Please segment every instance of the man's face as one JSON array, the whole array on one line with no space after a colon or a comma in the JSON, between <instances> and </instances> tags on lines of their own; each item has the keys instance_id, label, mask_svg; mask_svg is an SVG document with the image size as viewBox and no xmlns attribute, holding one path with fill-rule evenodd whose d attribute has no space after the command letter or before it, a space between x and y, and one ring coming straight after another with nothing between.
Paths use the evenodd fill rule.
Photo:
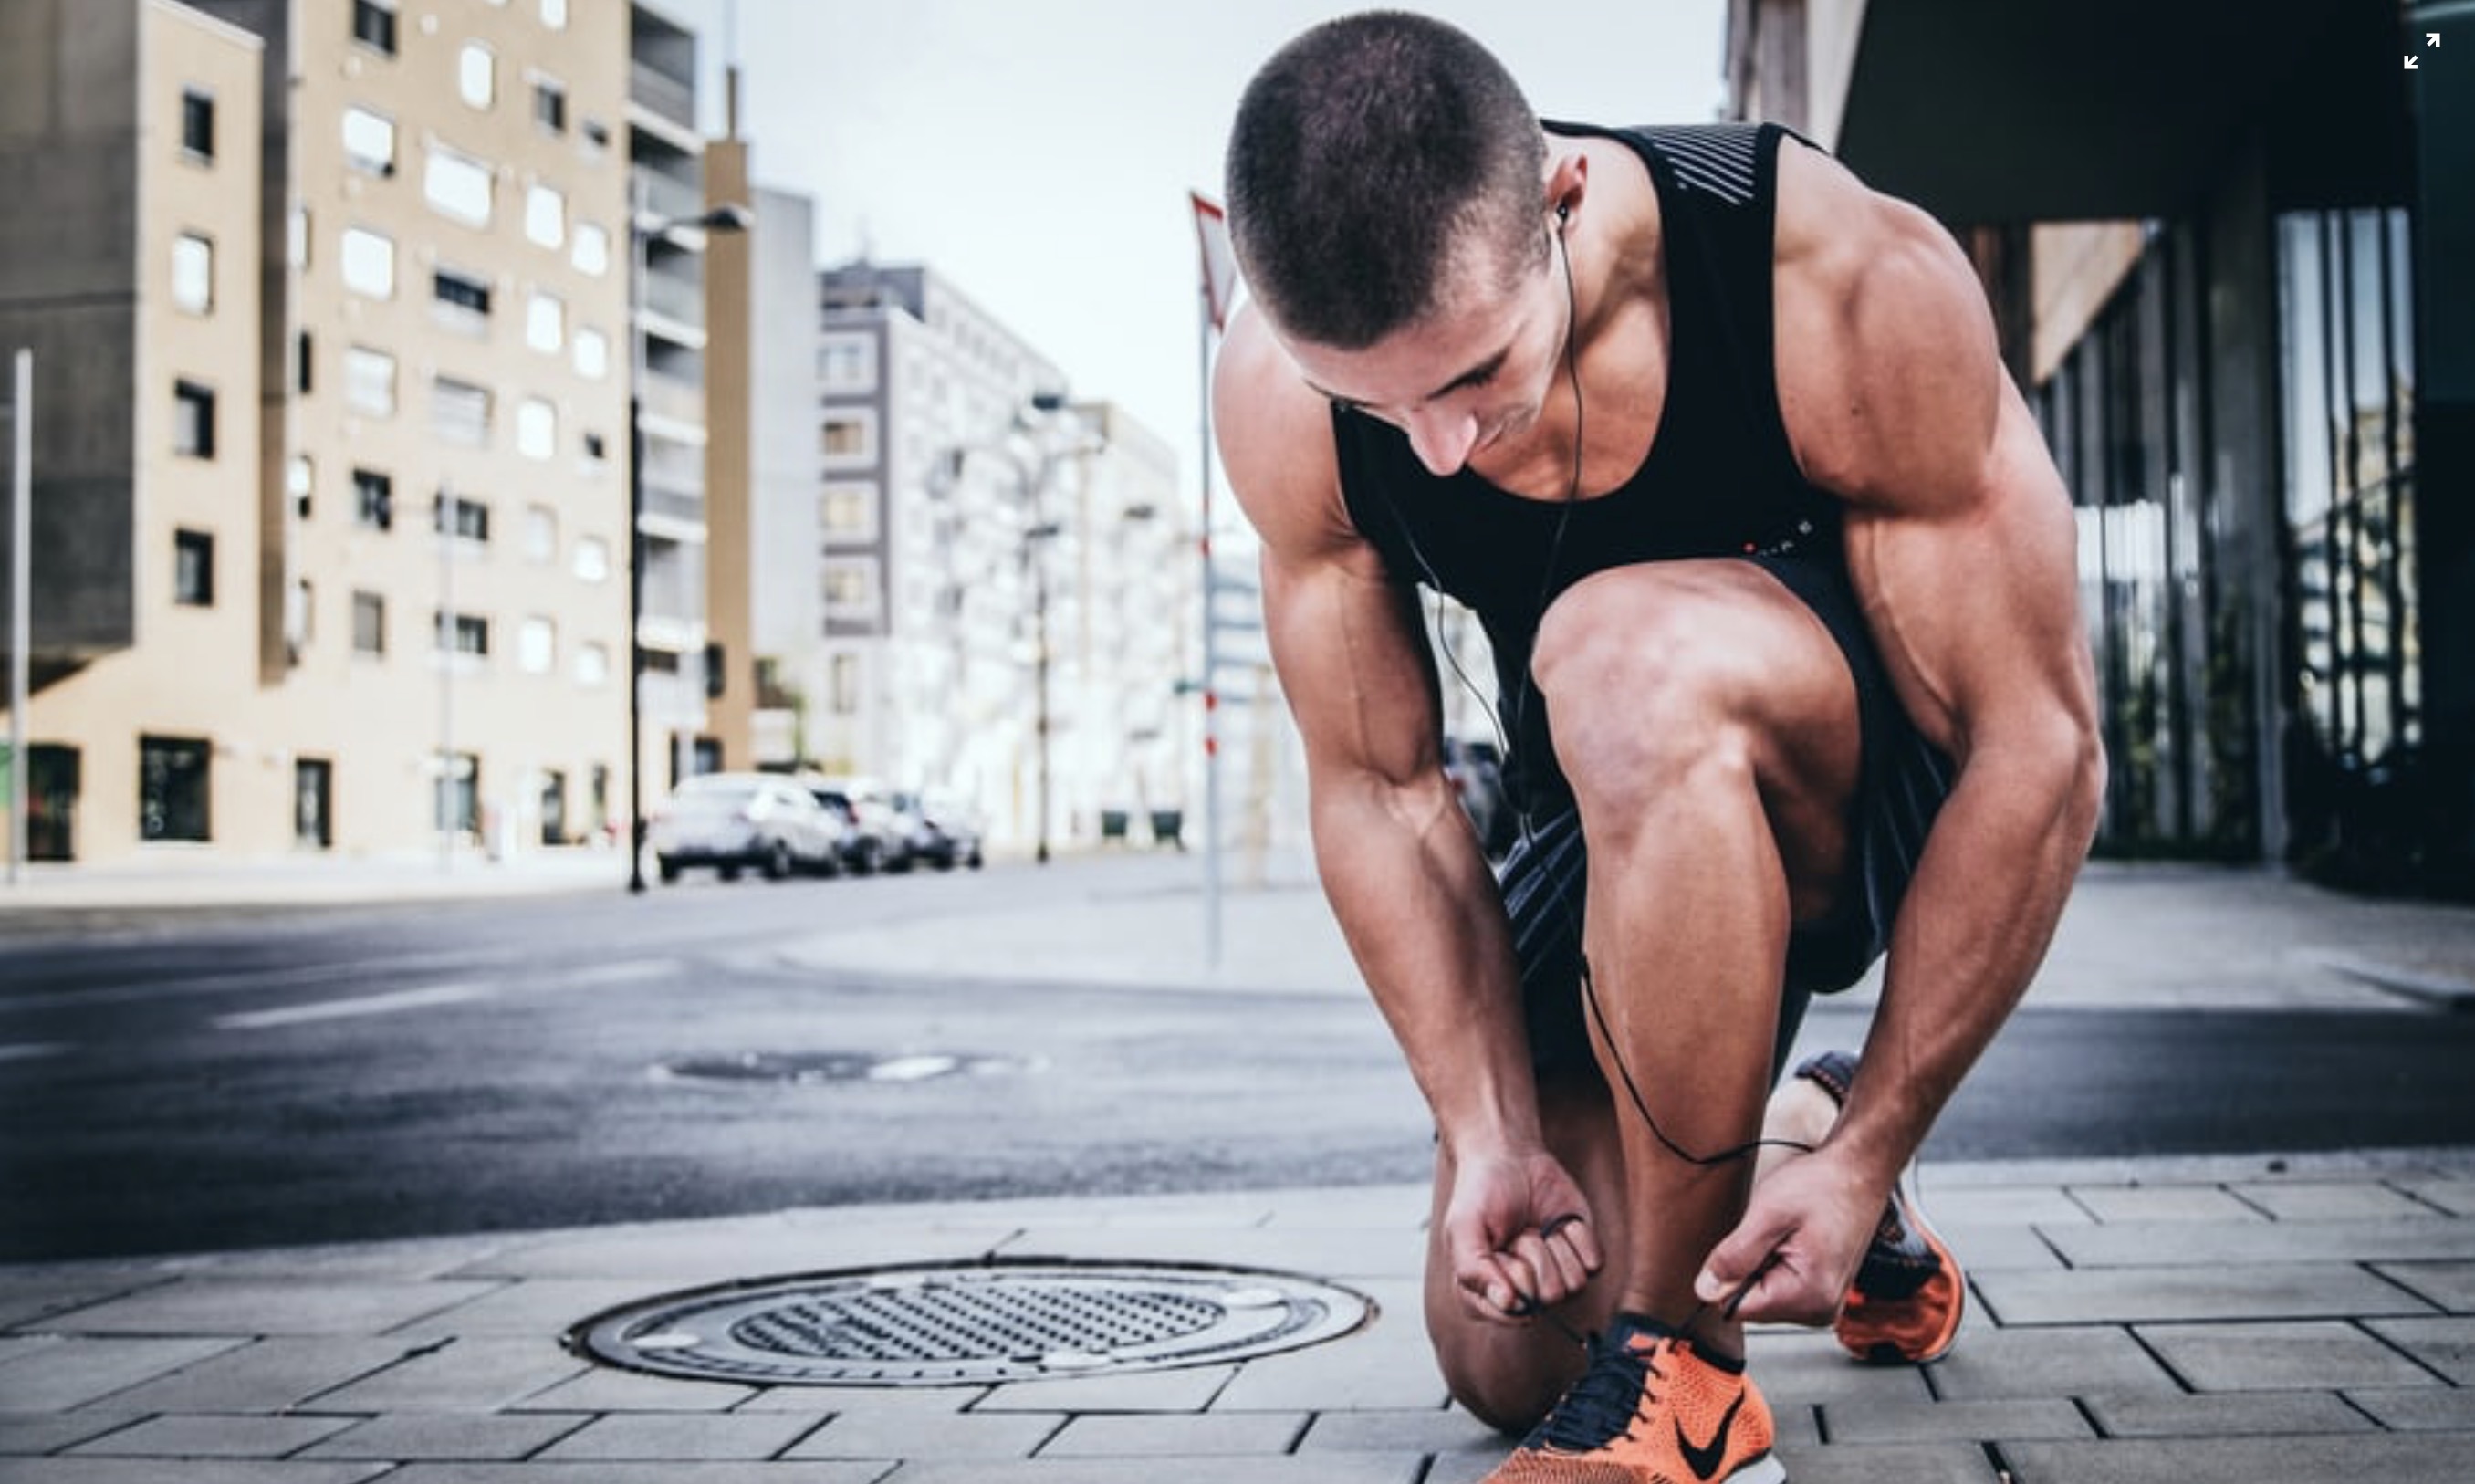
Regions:
<instances>
[{"instance_id":1,"label":"man's face","mask_svg":"<svg viewBox=\"0 0 2475 1484\"><path fill-rule=\"evenodd\" d=\"M1566 289L1553 253L1525 268L1509 289L1495 267L1463 254L1461 267L1448 275L1437 310L1364 350L1343 351L1281 336L1284 345L1309 384L1330 399L1403 430L1424 466L1440 477L1454 474L1493 446L1517 438L1536 423L1563 354L1570 311Z\"/></svg>"}]
</instances>

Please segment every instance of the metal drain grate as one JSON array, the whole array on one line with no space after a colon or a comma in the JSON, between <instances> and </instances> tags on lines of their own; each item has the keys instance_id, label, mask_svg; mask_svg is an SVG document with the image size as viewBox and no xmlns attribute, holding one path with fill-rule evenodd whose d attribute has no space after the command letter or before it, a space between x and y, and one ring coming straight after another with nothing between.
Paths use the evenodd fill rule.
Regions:
<instances>
[{"instance_id":1,"label":"metal drain grate","mask_svg":"<svg viewBox=\"0 0 2475 1484\"><path fill-rule=\"evenodd\" d=\"M919 1386L985 1383L1153 1370L1243 1359L1310 1346L1352 1332L1374 1314L1372 1301L1346 1290L1285 1274L1221 1269L1021 1263L908 1268L787 1278L685 1292L625 1306L580 1323L566 1336L570 1349L604 1364L677 1377L768 1385Z\"/></svg>"}]
</instances>

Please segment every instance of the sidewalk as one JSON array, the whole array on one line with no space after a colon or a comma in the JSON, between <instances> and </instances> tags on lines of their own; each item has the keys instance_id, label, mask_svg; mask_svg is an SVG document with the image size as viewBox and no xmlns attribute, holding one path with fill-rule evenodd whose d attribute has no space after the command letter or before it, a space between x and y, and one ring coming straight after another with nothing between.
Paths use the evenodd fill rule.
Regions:
<instances>
[{"instance_id":1,"label":"sidewalk","mask_svg":"<svg viewBox=\"0 0 2475 1484\"><path fill-rule=\"evenodd\" d=\"M1447 1403L1424 1337L1418 1296L1426 1191L1393 1187L803 1210L735 1219L135 1261L0 1267L0 1484L1463 1484L1485 1473L1507 1445ZM1855 1367L1814 1333L1758 1332L1752 1365L1779 1419L1781 1457L1796 1484L2167 1484L2375 1478L2389 1484L2464 1484L2475 1460L2475 1150L1926 1167L1924 1199L1972 1274L1971 1317L1957 1351L1931 1369ZM580 1359L560 1336L616 1305L723 1281L1029 1257L1227 1269L1235 1308L1252 1273L1309 1274L1373 1300L1373 1317L1348 1335L1282 1353L1118 1373L1104 1353L1079 1357L1066 1378L901 1388L667 1379ZM2423 1014L2475 978L2475 910L2341 899L2260 873L2099 866L2090 872L2031 1002L2287 1006ZM893 972L942 972L967 938L974 960L1087 978L1131 974L1190 987L1354 989L1313 888L1293 870L1227 901L1221 963L1203 962L1201 901L1186 883L1092 895L1080 911L984 915L966 930L824 932L795 946L809 960Z\"/></svg>"}]
</instances>

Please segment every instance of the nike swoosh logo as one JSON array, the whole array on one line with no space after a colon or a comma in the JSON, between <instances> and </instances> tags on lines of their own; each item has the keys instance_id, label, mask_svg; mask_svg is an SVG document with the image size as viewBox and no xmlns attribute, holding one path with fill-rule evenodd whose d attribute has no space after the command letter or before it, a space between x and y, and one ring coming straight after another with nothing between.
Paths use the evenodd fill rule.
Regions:
<instances>
[{"instance_id":1,"label":"nike swoosh logo","mask_svg":"<svg viewBox=\"0 0 2475 1484\"><path fill-rule=\"evenodd\" d=\"M1696 1447L1682 1428L1680 1419L1674 1422L1677 1442L1683 1458L1697 1479L1707 1481L1716 1478L1723 1465L1733 1422L1747 1394L1740 1389L1706 1446Z\"/></svg>"}]
</instances>

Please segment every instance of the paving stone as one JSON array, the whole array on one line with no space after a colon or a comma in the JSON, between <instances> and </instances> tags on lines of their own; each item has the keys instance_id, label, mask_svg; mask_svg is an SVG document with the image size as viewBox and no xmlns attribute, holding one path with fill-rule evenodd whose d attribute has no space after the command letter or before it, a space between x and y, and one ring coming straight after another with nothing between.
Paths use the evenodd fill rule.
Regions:
<instances>
[{"instance_id":1,"label":"paving stone","mask_svg":"<svg viewBox=\"0 0 2475 1484\"><path fill-rule=\"evenodd\" d=\"M2200 1267L2119 1267L2056 1273L1996 1273L1976 1275L1973 1285L2002 1326L2214 1320L2324 1318L2429 1312L2429 1306L2362 1268L2336 1263L2298 1264L2233 1263Z\"/></svg>"},{"instance_id":2,"label":"paving stone","mask_svg":"<svg viewBox=\"0 0 2475 1484\"><path fill-rule=\"evenodd\" d=\"M1971 1274L2014 1269L2058 1270L2065 1266L2059 1254L2035 1226L2021 1224L1959 1224L1945 1220L1940 1211L1928 1208L1927 1215L1959 1261L1964 1271Z\"/></svg>"},{"instance_id":3,"label":"paving stone","mask_svg":"<svg viewBox=\"0 0 2475 1484\"><path fill-rule=\"evenodd\" d=\"M385 1463L305 1462L260 1460L79 1458L8 1459L0 1478L6 1484L358 1484L384 1476L390 1484L400 1484L410 1476L391 1472L394 1466ZM506 1484L527 1484L511 1478Z\"/></svg>"},{"instance_id":4,"label":"paving stone","mask_svg":"<svg viewBox=\"0 0 2475 1484\"><path fill-rule=\"evenodd\" d=\"M737 1408L753 1397L757 1388L735 1383L678 1378L596 1367L534 1394L519 1404L522 1409L577 1412L720 1412Z\"/></svg>"},{"instance_id":5,"label":"paving stone","mask_svg":"<svg viewBox=\"0 0 2475 1484\"><path fill-rule=\"evenodd\" d=\"M2468 1457L2475 1456L2475 1434L2373 1434L2190 1440L2120 1440L2099 1443L2005 1442L2003 1451L2021 1480L2035 1484L2256 1484L2270 1480L2378 1479L2381 1484L2466 1484ZM1799 1472L1795 1484L1827 1484Z\"/></svg>"},{"instance_id":6,"label":"paving stone","mask_svg":"<svg viewBox=\"0 0 2475 1484\"><path fill-rule=\"evenodd\" d=\"M2021 1438L2072 1438L2095 1436L2088 1420L2069 1400L2058 1398L2016 1398L1999 1400L1922 1402L1866 1405L1834 1405L1823 1407L1823 1428L1831 1445L1904 1443Z\"/></svg>"},{"instance_id":7,"label":"paving stone","mask_svg":"<svg viewBox=\"0 0 2475 1484\"><path fill-rule=\"evenodd\" d=\"M2389 1183L2430 1204L2457 1216L2475 1217L2475 1179L2457 1176L2405 1176L2393 1178Z\"/></svg>"},{"instance_id":8,"label":"paving stone","mask_svg":"<svg viewBox=\"0 0 2475 1484\"><path fill-rule=\"evenodd\" d=\"M271 1412L282 1410L403 1360L409 1350L406 1343L388 1339L279 1338L257 1341L212 1357L121 1394L118 1402L136 1410L167 1412Z\"/></svg>"},{"instance_id":9,"label":"paving stone","mask_svg":"<svg viewBox=\"0 0 2475 1484\"><path fill-rule=\"evenodd\" d=\"M1143 1263L1161 1262L1311 1273L1347 1287L1353 1278L1385 1277L1421 1271L1427 1247L1424 1234L1414 1229L1385 1226L1373 1228L1243 1229L1186 1228L1030 1228L1006 1244L1002 1251L1008 1258L1068 1257L1078 1261Z\"/></svg>"},{"instance_id":10,"label":"paving stone","mask_svg":"<svg viewBox=\"0 0 2475 1484\"><path fill-rule=\"evenodd\" d=\"M2234 1194L2279 1221L2297 1222L2403 1218L2433 1220L2448 1219L2431 1205L2379 1181L2305 1180L2290 1182L2246 1182L2230 1187Z\"/></svg>"},{"instance_id":11,"label":"paving stone","mask_svg":"<svg viewBox=\"0 0 2475 1484\"><path fill-rule=\"evenodd\" d=\"M2441 1318L2379 1320L2367 1322L2368 1329L2408 1350L2414 1358L2461 1386L2475 1385L2475 1317L2454 1316Z\"/></svg>"},{"instance_id":12,"label":"paving stone","mask_svg":"<svg viewBox=\"0 0 2475 1484\"><path fill-rule=\"evenodd\" d=\"M1029 1458L1066 1422L1063 1416L1036 1414L955 1415L925 1423L920 1419L883 1413L837 1416L804 1438L784 1456L796 1459L1000 1460Z\"/></svg>"},{"instance_id":13,"label":"paving stone","mask_svg":"<svg viewBox=\"0 0 2475 1484\"><path fill-rule=\"evenodd\" d=\"M2137 1223L2166 1224L2266 1222L2268 1218L2261 1211L2219 1188L2181 1186L2137 1187L2074 1186L2069 1193L2103 1224Z\"/></svg>"},{"instance_id":14,"label":"paving stone","mask_svg":"<svg viewBox=\"0 0 2475 1484\"><path fill-rule=\"evenodd\" d=\"M791 1274L826 1274L837 1270L981 1261L1012 1234L1012 1228L999 1224L940 1231L908 1231L872 1223L837 1225L769 1223L717 1235L692 1224L580 1232L503 1249L456 1272L459 1276L619 1280L636 1284L648 1299L674 1290Z\"/></svg>"},{"instance_id":15,"label":"paving stone","mask_svg":"<svg viewBox=\"0 0 2475 1484\"><path fill-rule=\"evenodd\" d=\"M2332 1322L2296 1322L2280 1323L2142 1325L2137 1332L2193 1389L2202 1392L2335 1390L2349 1387L2409 1386L2432 1380L2431 1374L2379 1340L2351 1324Z\"/></svg>"},{"instance_id":16,"label":"paving stone","mask_svg":"<svg viewBox=\"0 0 2475 1484\"><path fill-rule=\"evenodd\" d=\"M600 1418L562 1438L538 1456L543 1461L557 1462L594 1460L685 1461L761 1460L775 1457L818 1424L814 1419L781 1414L741 1415L633 1414Z\"/></svg>"},{"instance_id":17,"label":"paving stone","mask_svg":"<svg viewBox=\"0 0 2475 1484\"><path fill-rule=\"evenodd\" d=\"M527 1457L591 1420L581 1415L529 1414L430 1414L387 1415L360 1422L299 1455L306 1458L387 1459L405 1461L510 1461Z\"/></svg>"},{"instance_id":18,"label":"paving stone","mask_svg":"<svg viewBox=\"0 0 2475 1484\"><path fill-rule=\"evenodd\" d=\"M1183 1456L1234 1454L1279 1455L1290 1451L1308 1428L1307 1415L1265 1412L1233 1412L1203 1415L1145 1416L1110 1415L1074 1417L1039 1449L1039 1457L1170 1455Z\"/></svg>"},{"instance_id":19,"label":"paving stone","mask_svg":"<svg viewBox=\"0 0 2475 1484\"><path fill-rule=\"evenodd\" d=\"M92 1402L247 1343L238 1338L74 1338L47 1347L0 1367L0 1395L11 1411L37 1412L66 1410Z\"/></svg>"},{"instance_id":20,"label":"paving stone","mask_svg":"<svg viewBox=\"0 0 2475 1484\"><path fill-rule=\"evenodd\" d=\"M726 1461L698 1463L582 1462L578 1463L422 1463L384 1474L385 1484L881 1484L897 1467L890 1461L793 1463Z\"/></svg>"},{"instance_id":21,"label":"paving stone","mask_svg":"<svg viewBox=\"0 0 2475 1484\"><path fill-rule=\"evenodd\" d=\"M1437 1409L1344 1411L1316 1416L1299 1446L1299 1451L1415 1452L1430 1454L1483 1454L1500 1461L1507 1445L1506 1436L1457 1406Z\"/></svg>"},{"instance_id":22,"label":"paving stone","mask_svg":"<svg viewBox=\"0 0 2475 1484\"><path fill-rule=\"evenodd\" d=\"M2232 1222L2217 1224L2144 1223L2048 1228L2046 1233L2074 1269L2143 1268L2169 1264L2205 1268L2324 1262L2340 1264L2475 1258L2475 1221L2403 1219L2366 1222Z\"/></svg>"},{"instance_id":23,"label":"paving stone","mask_svg":"<svg viewBox=\"0 0 2475 1484\"><path fill-rule=\"evenodd\" d=\"M1298 1351L1250 1360L1212 1402L1213 1411L1257 1410L1301 1412L1340 1410L1440 1408L1449 1397L1422 1325L1394 1323L1388 1313L1384 1322L1342 1340Z\"/></svg>"},{"instance_id":24,"label":"paving stone","mask_svg":"<svg viewBox=\"0 0 2475 1484\"><path fill-rule=\"evenodd\" d=\"M1948 1234L1962 1230L2091 1224L2094 1216L2054 1184L1982 1185L1955 1184L1942 1177L1934 1166L1925 1166L1919 1183L1919 1199L1935 1226Z\"/></svg>"},{"instance_id":25,"label":"paving stone","mask_svg":"<svg viewBox=\"0 0 2475 1484\"><path fill-rule=\"evenodd\" d=\"M1748 1363L1752 1373L1773 1406L1849 1402L1864 1405L1930 1400L1932 1394L1917 1366L1865 1366L1852 1361L1828 1334L1800 1329L1792 1332L1759 1331L1748 1337Z\"/></svg>"},{"instance_id":26,"label":"paving stone","mask_svg":"<svg viewBox=\"0 0 2475 1484\"><path fill-rule=\"evenodd\" d=\"M1981 1447L1969 1443L1869 1445L1792 1446L1784 1443L1775 1451L1793 1484L1988 1484L1992 1472ZM2085 1484L2074 1478L2068 1484Z\"/></svg>"},{"instance_id":27,"label":"paving stone","mask_svg":"<svg viewBox=\"0 0 2475 1484\"><path fill-rule=\"evenodd\" d=\"M902 1387L808 1386L769 1386L733 1410L743 1413L776 1412L825 1415L851 1413L902 1416L917 1420L967 1411L991 1393L987 1386Z\"/></svg>"},{"instance_id":28,"label":"paving stone","mask_svg":"<svg viewBox=\"0 0 2475 1484\"><path fill-rule=\"evenodd\" d=\"M1004 1462L944 1460L905 1464L886 1484L1159 1484L1169 1478L1180 1484L1421 1484L1426 1461L1417 1454L1323 1452L1305 1457L1168 1457L1131 1459L1037 1459ZM1429 1477L1422 1484L1441 1484L1440 1478Z\"/></svg>"},{"instance_id":29,"label":"paving stone","mask_svg":"<svg viewBox=\"0 0 2475 1484\"><path fill-rule=\"evenodd\" d=\"M1945 1359L1931 1366L1932 1389L1938 1397L1951 1401L2085 1395L2097 1392L2127 1396L2182 1394L2182 1386L2123 1328L2116 1326L2080 1326L2011 1330L1997 1329L1967 1335Z\"/></svg>"},{"instance_id":30,"label":"paving stone","mask_svg":"<svg viewBox=\"0 0 2475 1484\"><path fill-rule=\"evenodd\" d=\"M0 1458L49 1453L105 1435L141 1420L142 1413L115 1412L80 1412L59 1415L0 1413Z\"/></svg>"},{"instance_id":31,"label":"paving stone","mask_svg":"<svg viewBox=\"0 0 2475 1484\"><path fill-rule=\"evenodd\" d=\"M2086 1396L2081 1399L2105 1436L2122 1438L2189 1438L2365 1431L2375 1427L2371 1420L2335 1395L2324 1391L2230 1393L2208 1395Z\"/></svg>"},{"instance_id":32,"label":"paving stone","mask_svg":"<svg viewBox=\"0 0 2475 1484\"><path fill-rule=\"evenodd\" d=\"M2344 1397L2385 1426L2399 1431L2449 1430L2475 1433L2475 1389L2405 1388L2392 1390L2362 1389L2345 1391Z\"/></svg>"},{"instance_id":33,"label":"paving stone","mask_svg":"<svg viewBox=\"0 0 2475 1484\"><path fill-rule=\"evenodd\" d=\"M429 1411L486 1412L512 1407L583 1373L588 1367L546 1337L534 1339L480 1337L457 1339L312 1399L320 1411L371 1414Z\"/></svg>"},{"instance_id":34,"label":"paving stone","mask_svg":"<svg viewBox=\"0 0 2475 1484\"><path fill-rule=\"evenodd\" d=\"M77 1456L121 1456L277 1459L285 1457L353 1424L351 1419L308 1417L172 1416L157 1418L70 1449Z\"/></svg>"},{"instance_id":35,"label":"paving stone","mask_svg":"<svg viewBox=\"0 0 2475 1484\"><path fill-rule=\"evenodd\" d=\"M0 1367L23 1358L42 1348L61 1343L62 1336L56 1334L29 1334L21 1335L0 1336Z\"/></svg>"},{"instance_id":36,"label":"paving stone","mask_svg":"<svg viewBox=\"0 0 2475 1484\"><path fill-rule=\"evenodd\" d=\"M80 1270L75 1273L36 1269L22 1274L0 1274L0 1330L28 1327L44 1322L51 1316L96 1304L168 1281L160 1273Z\"/></svg>"},{"instance_id":37,"label":"paving stone","mask_svg":"<svg viewBox=\"0 0 2475 1484\"><path fill-rule=\"evenodd\" d=\"M166 1335L372 1335L487 1293L494 1285L483 1283L316 1283L191 1278L55 1317L51 1323L71 1333Z\"/></svg>"},{"instance_id":38,"label":"paving stone","mask_svg":"<svg viewBox=\"0 0 2475 1484\"><path fill-rule=\"evenodd\" d=\"M389 1331L393 1335L417 1340L453 1336L562 1334L597 1315L634 1302L646 1296L640 1286L616 1279L533 1279L521 1282L500 1283L480 1295Z\"/></svg>"},{"instance_id":39,"label":"paving stone","mask_svg":"<svg viewBox=\"0 0 2475 1484\"><path fill-rule=\"evenodd\" d=\"M1190 1413L1205 1410L1239 1370L1233 1364L1139 1373L1011 1383L998 1386L973 1407L976 1412L1042 1411L1054 1413Z\"/></svg>"},{"instance_id":40,"label":"paving stone","mask_svg":"<svg viewBox=\"0 0 2475 1484\"><path fill-rule=\"evenodd\" d=\"M2459 1314L2475 1313L2475 1261L2435 1261L2374 1264L2374 1271L2408 1289L2440 1308Z\"/></svg>"}]
</instances>

